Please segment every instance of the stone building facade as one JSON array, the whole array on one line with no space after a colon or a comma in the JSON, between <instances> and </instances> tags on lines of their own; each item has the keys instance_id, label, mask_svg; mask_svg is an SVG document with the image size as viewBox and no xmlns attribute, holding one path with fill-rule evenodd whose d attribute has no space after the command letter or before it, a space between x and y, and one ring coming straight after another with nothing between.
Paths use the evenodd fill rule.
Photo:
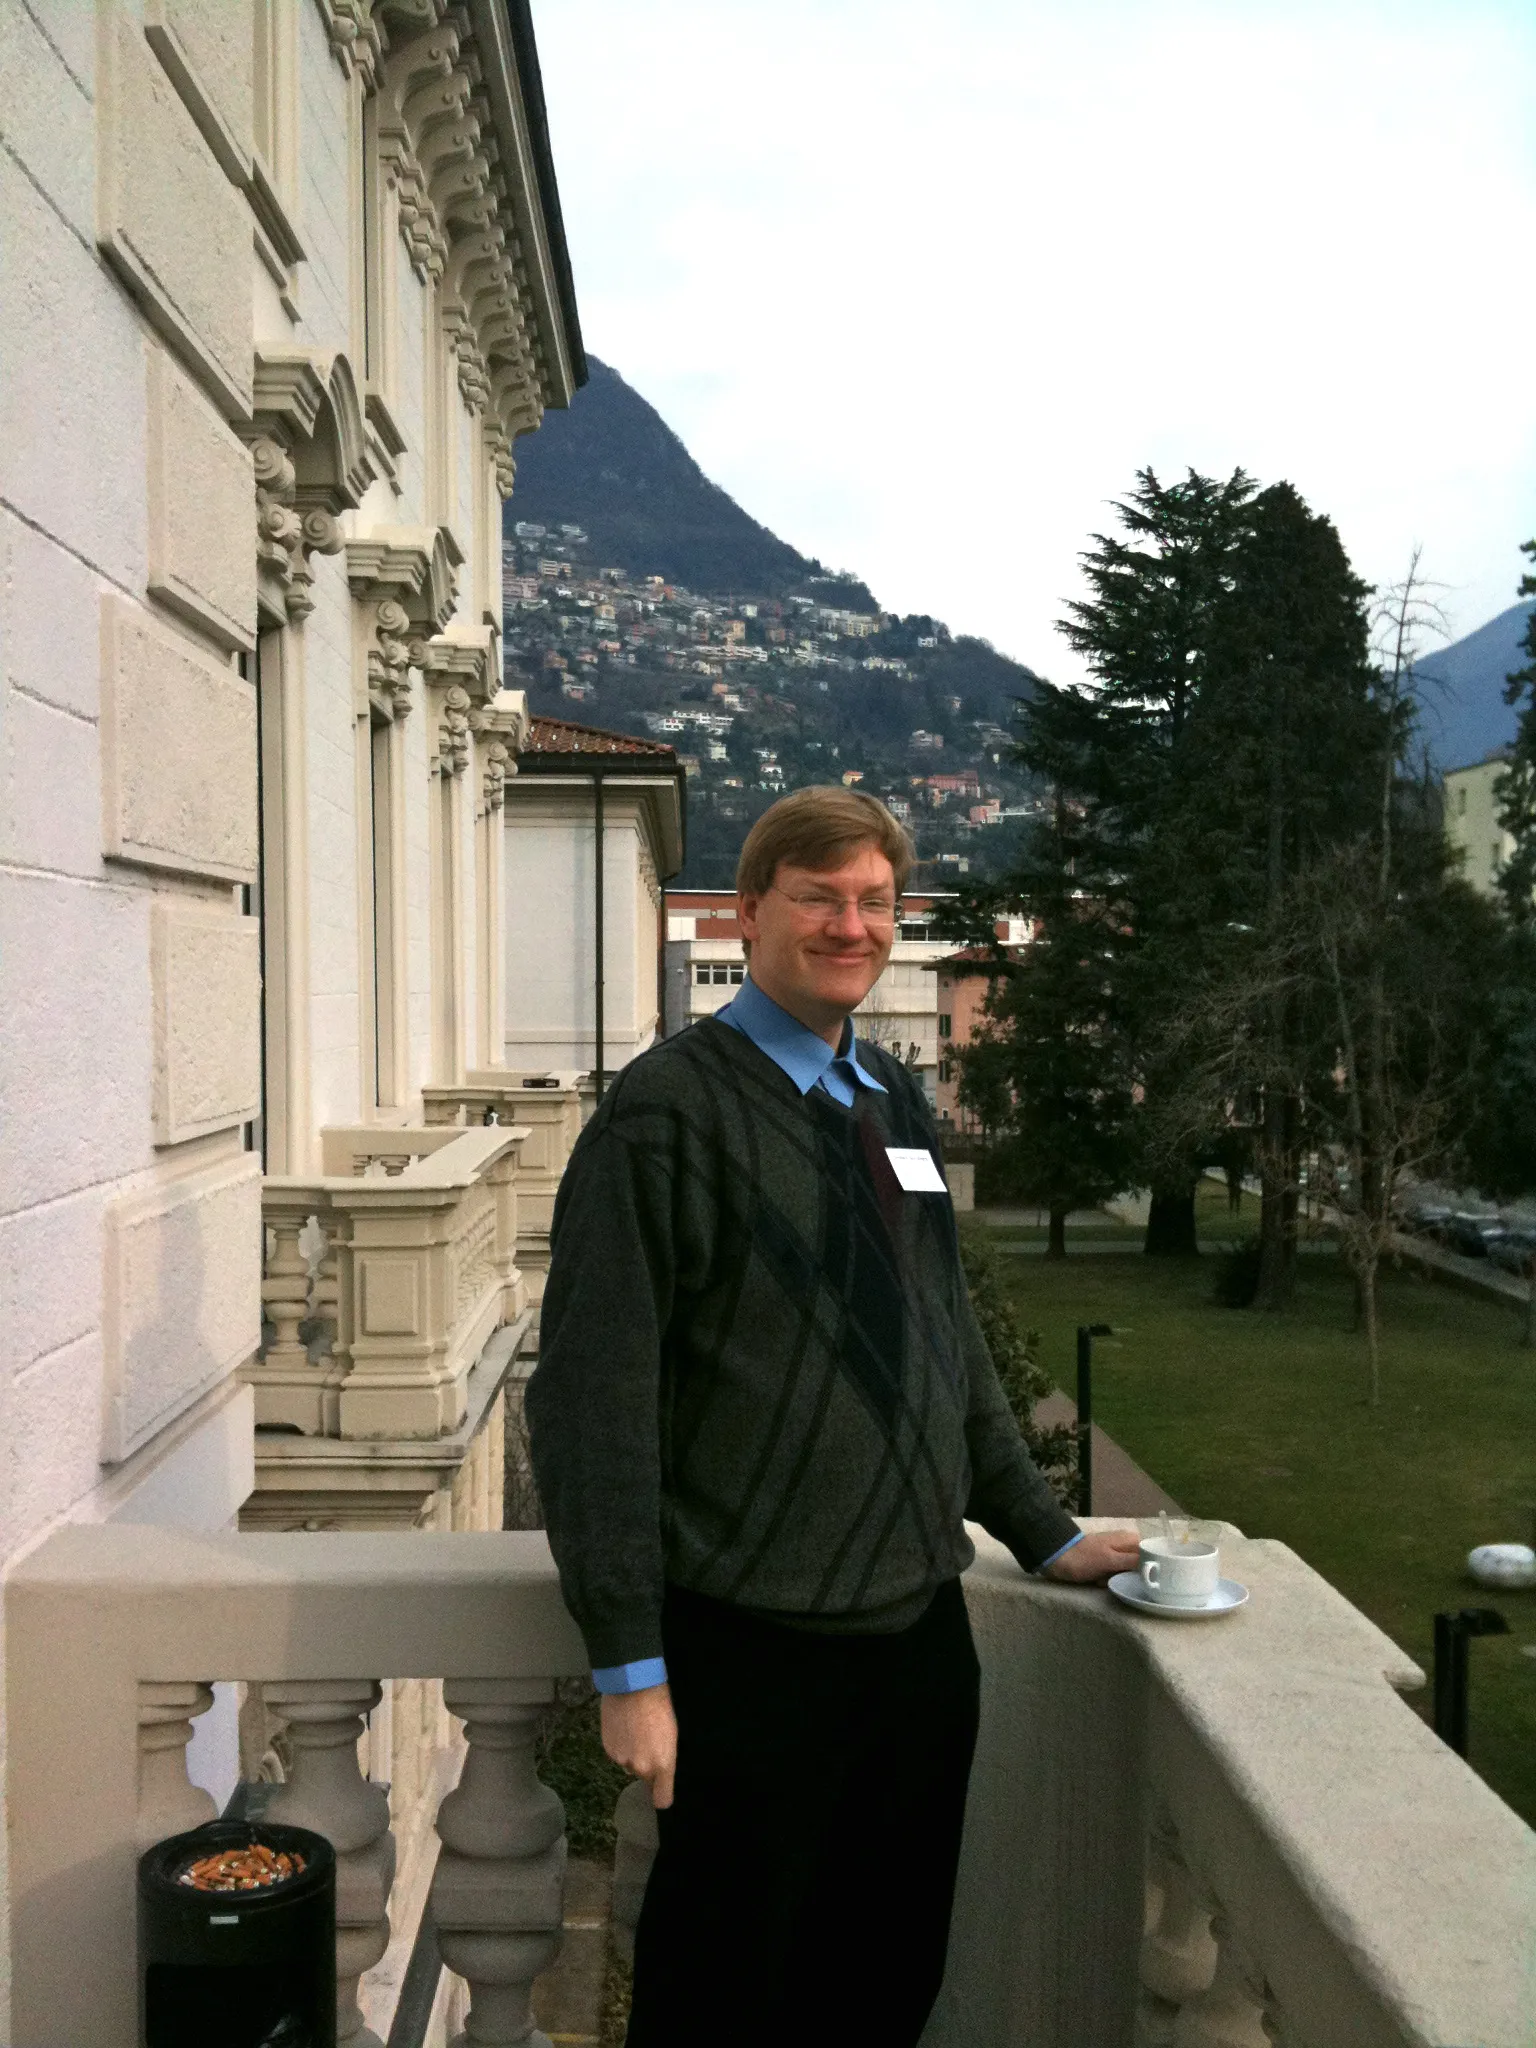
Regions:
<instances>
[{"instance_id":1,"label":"stone building facade","mask_svg":"<svg viewBox=\"0 0 1536 2048\"><path fill-rule=\"evenodd\" d=\"M9 1568L61 1522L152 1523L193 1530L500 1527L500 1384L530 1324L542 1218L580 1116L574 1074L518 1123L519 1078L506 1072L506 992L534 970L508 960L505 793L530 730L524 696L501 687L499 554L515 439L571 398L585 371L526 0L0 0L0 716L5 1055L0 1062L0 1254L6 1349L0 1373L0 1560ZM420 1909L411 1818L452 1746L439 1688L414 1681L385 1694L369 1719L376 1775L395 1786L403 1882L357 1953L366 1972ZM191 1703L193 1777L222 1801L237 1775L236 1688ZM247 1697L240 1735L247 1774L268 1766L283 1720Z\"/></svg>"}]
</instances>

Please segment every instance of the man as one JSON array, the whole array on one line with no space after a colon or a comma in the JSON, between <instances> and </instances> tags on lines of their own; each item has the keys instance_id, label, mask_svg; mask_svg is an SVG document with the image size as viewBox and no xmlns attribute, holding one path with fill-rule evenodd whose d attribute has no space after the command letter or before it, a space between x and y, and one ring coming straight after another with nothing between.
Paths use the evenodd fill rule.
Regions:
<instances>
[{"instance_id":1,"label":"man","mask_svg":"<svg viewBox=\"0 0 1536 2048\"><path fill-rule=\"evenodd\" d=\"M969 1304L930 1110L912 1075L879 1049L855 1042L849 1017L887 964L912 849L882 804L849 789L807 789L780 800L752 828L738 866L738 905L751 976L728 1008L647 1052L618 1075L576 1146L556 1204L540 1363L527 1392L533 1459L564 1592L592 1656L607 1753L650 1785L661 1839L637 1934L630 2048L777 2047L790 2040L898 2048L917 2042L941 1981L977 1713L978 1673L959 1578L974 1554L962 1526L969 1515L1005 1542L1026 1568L1088 1583L1135 1564L1135 1538L1078 1532L1026 1454Z\"/></svg>"}]
</instances>

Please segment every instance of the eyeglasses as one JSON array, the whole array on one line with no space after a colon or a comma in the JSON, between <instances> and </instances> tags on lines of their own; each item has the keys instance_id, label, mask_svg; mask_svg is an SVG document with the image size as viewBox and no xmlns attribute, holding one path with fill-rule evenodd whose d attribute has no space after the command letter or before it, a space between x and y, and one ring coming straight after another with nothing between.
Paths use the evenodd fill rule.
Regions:
<instances>
[{"instance_id":1,"label":"eyeglasses","mask_svg":"<svg viewBox=\"0 0 1536 2048\"><path fill-rule=\"evenodd\" d=\"M891 897L879 895L854 899L820 891L792 892L770 885L773 893L781 894L806 920L828 924L851 908L867 928L878 928L894 924L897 905Z\"/></svg>"}]
</instances>

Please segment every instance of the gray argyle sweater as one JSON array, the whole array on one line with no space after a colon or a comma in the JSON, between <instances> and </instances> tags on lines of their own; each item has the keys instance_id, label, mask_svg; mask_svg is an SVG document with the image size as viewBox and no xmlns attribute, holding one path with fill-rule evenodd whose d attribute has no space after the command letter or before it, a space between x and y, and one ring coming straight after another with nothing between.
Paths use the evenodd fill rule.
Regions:
<instances>
[{"instance_id":1,"label":"gray argyle sweater","mask_svg":"<svg viewBox=\"0 0 1536 2048\"><path fill-rule=\"evenodd\" d=\"M806 1095L745 1035L709 1019L648 1051L619 1073L576 1145L556 1203L539 1364L526 1392L533 1462L564 1594L597 1669L659 1657L664 1582L810 1626L853 1632L903 1627L973 1558L962 1520L976 1519L1032 1568L1077 1533L1024 1449L968 1300L948 1195L902 1192L885 1147L938 1147L930 1112L915 1079L884 1053L860 1043L859 1060L888 1092L861 1089L851 1110L816 1087Z\"/></svg>"}]
</instances>

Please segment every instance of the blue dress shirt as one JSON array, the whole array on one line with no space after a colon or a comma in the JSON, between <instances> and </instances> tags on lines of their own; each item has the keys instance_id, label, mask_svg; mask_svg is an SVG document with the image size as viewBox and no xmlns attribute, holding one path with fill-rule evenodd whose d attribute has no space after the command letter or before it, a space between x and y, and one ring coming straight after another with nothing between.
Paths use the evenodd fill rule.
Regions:
<instances>
[{"instance_id":1,"label":"blue dress shirt","mask_svg":"<svg viewBox=\"0 0 1536 2048\"><path fill-rule=\"evenodd\" d=\"M804 1097L818 1086L844 1107L853 1107L859 1086L884 1094L889 1091L858 1063L852 1020L848 1019L837 1050L766 995L749 977L736 997L716 1013L717 1021L745 1035L781 1069ZM593 1670L593 1682L599 1693L630 1693L665 1683L667 1670L661 1657ZM1041 1570L1083 1538L1081 1532L1043 1563Z\"/></svg>"}]
</instances>

